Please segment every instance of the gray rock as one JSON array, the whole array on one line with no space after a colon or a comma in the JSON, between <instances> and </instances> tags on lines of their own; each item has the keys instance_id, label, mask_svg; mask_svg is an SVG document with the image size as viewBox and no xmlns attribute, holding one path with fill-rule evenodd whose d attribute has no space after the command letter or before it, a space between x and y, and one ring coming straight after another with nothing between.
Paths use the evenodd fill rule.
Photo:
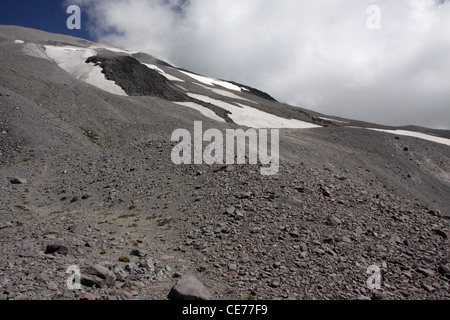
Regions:
<instances>
[{"instance_id":1,"label":"gray rock","mask_svg":"<svg viewBox=\"0 0 450 320\"><path fill-rule=\"evenodd\" d=\"M67 255L69 251L69 248L63 245L55 244L50 244L46 246L45 252L46 254L50 254L57 253L63 255Z\"/></svg>"},{"instance_id":2,"label":"gray rock","mask_svg":"<svg viewBox=\"0 0 450 320\"><path fill-rule=\"evenodd\" d=\"M7 222L1 225L0 226L0 230L3 229L9 228L14 226L13 225L13 224L9 222Z\"/></svg>"},{"instance_id":3,"label":"gray rock","mask_svg":"<svg viewBox=\"0 0 450 320\"><path fill-rule=\"evenodd\" d=\"M418 272L428 277L429 276L431 277L435 275L435 272L433 270L422 268L418 268L417 271Z\"/></svg>"},{"instance_id":4,"label":"gray rock","mask_svg":"<svg viewBox=\"0 0 450 320\"><path fill-rule=\"evenodd\" d=\"M303 210L304 206L303 202L301 199L289 196L282 196L277 199L278 203L279 202L289 206L298 208L302 210Z\"/></svg>"},{"instance_id":5,"label":"gray rock","mask_svg":"<svg viewBox=\"0 0 450 320\"><path fill-rule=\"evenodd\" d=\"M298 294L293 292L292 292L288 294L287 300L292 301L300 300L299 299Z\"/></svg>"},{"instance_id":6,"label":"gray rock","mask_svg":"<svg viewBox=\"0 0 450 320\"><path fill-rule=\"evenodd\" d=\"M233 168L228 165L223 165L213 171L215 173L223 171L231 171L232 169Z\"/></svg>"},{"instance_id":7,"label":"gray rock","mask_svg":"<svg viewBox=\"0 0 450 320\"><path fill-rule=\"evenodd\" d=\"M114 274L116 275L116 279L122 281L126 279L128 275L128 274L123 268L119 267L115 267L114 270Z\"/></svg>"},{"instance_id":8,"label":"gray rock","mask_svg":"<svg viewBox=\"0 0 450 320\"><path fill-rule=\"evenodd\" d=\"M210 291L197 279L192 275L186 275L179 279L177 283L171 290L168 295L168 299L173 300L212 300L213 297Z\"/></svg>"},{"instance_id":9,"label":"gray rock","mask_svg":"<svg viewBox=\"0 0 450 320\"><path fill-rule=\"evenodd\" d=\"M325 197L332 198L333 196L332 192L328 189L324 189L326 190L323 190L323 194Z\"/></svg>"},{"instance_id":10,"label":"gray rock","mask_svg":"<svg viewBox=\"0 0 450 320\"><path fill-rule=\"evenodd\" d=\"M398 243L396 244L400 244L404 242L402 240L397 234L393 234L390 238L389 242L394 244Z\"/></svg>"},{"instance_id":11,"label":"gray rock","mask_svg":"<svg viewBox=\"0 0 450 320\"><path fill-rule=\"evenodd\" d=\"M232 206L228 207L225 211L224 214L230 215L234 213L236 209L235 208L234 206Z\"/></svg>"},{"instance_id":12,"label":"gray rock","mask_svg":"<svg viewBox=\"0 0 450 320\"><path fill-rule=\"evenodd\" d=\"M20 178L16 177L11 179L10 178L10 183L13 184L27 184L27 180L25 179Z\"/></svg>"},{"instance_id":13,"label":"gray rock","mask_svg":"<svg viewBox=\"0 0 450 320\"><path fill-rule=\"evenodd\" d=\"M19 257L26 258L32 257L36 255L35 252L34 252L30 250L24 250L19 253Z\"/></svg>"},{"instance_id":14,"label":"gray rock","mask_svg":"<svg viewBox=\"0 0 450 320\"><path fill-rule=\"evenodd\" d=\"M304 193L305 191L305 187L301 186L297 186L293 187L293 189L299 192Z\"/></svg>"},{"instance_id":15,"label":"gray rock","mask_svg":"<svg viewBox=\"0 0 450 320\"><path fill-rule=\"evenodd\" d=\"M80 278L80 282L83 286L90 287L104 288L106 285L106 284L105 280L95 276L85 275L86 274L81 274Z\"/></svg>"},{"instance_id":16,"label":"gray rock","mask_svg":"<svg viewBox=\"0 0 450 320\"><path fill-rule=\"evenodd\" d=\"M82 300L94 301L96 300L96 296L94 294L90 293L85 293L81 295L80 294L79 299Z\"/></svg>"},{"instance_id":17,"label":"gray rock","mask_svg":"<svg viewBox=\"0 0 450 320\"><path fill-rule=\"evenodd\" d=\"M75 298L75 292L74 290L70 290L64 286L61 293L58 293L58 295L56 299L61 300L74 300Z\"/></svg>"},{"instance_id":18,"label":"gray rock","mask_svg":"<svg viewBox=\"0 0 450 320\"><path fill-rule=\"evenodd\" d=\"M68 228L69 231L75 233L80 233L88 231L88 232L95 231L93 230L98 231L100 230L97 224L87 221L83 221L83 222L73 225Z\"/></svg>"},{"instance_id":19,"label":"gray rock","mask_svg":"<svg viewBox=\"0 0 450 320\"><path fill-rule=\"evenodd\" d=\"M300 257L305 258L308 256L308 252L306 251L304 251L300 253Z\"/></svg>"},{"instance_id":20,"label":"gray rock","mask_svg":"<svg viewBox=\"0 0 450 320\"><path fill-rule=\"evenodd\" d=\"M131 250L130 255L139 257L143 257L147 256L147 252L143 250L136 249L132 249L134 250Z\"/></svg>"},{"instance_id":21,"label":"gray rock","mask_svg":"<svg viewBox=\"0 0 450 320\"><path fill-rule=\"evenodd\" d=\"M299 238L300 236L300 234L298 230L293 230L289 232L289 235L294 238Z\"/></svg>"},{"instance_id":22,"label":"gray rock","mask_svg":"<svg viewBox=\"0 0 450 320\"><path fill-rule=\"evenodd\" d=\"M239 262L242 263L246 263L250 261L250 258L248 254L246 253L242 253L240 254L239 255Z\"/></svg>"},{"instance_id":23,"label":"gray rock","mask_svg":"<svg viewBox=\"0 0 450 320\"><path fill-rule=\"evenodd\" d=\"M139 263L139 267L142 268L143 268L151 272L154 272L155 270L154 262L153 259L149 258Z\"/></svg>"},{"instance_id":24,"label":"gray rock","mask_svg":"<svg viewBox=\"0 0 450 320\"><path fill-rule=\"evenodd\" d=\"M109 261L102 261L104 262L100 262L98 265L102 266L110 270L112 270L113 266L113 264Z\"/></svg>"},{"instance_id":25,"label":"gray rock","mask_svg":"<svg viewBox=\"0 0 450 320\"><path fill-rule=\"evenodd\" d=\"M277 288L280 287L281 283L280 279L276 278L275 279L271 279L269 282L269 286L273 288Z\"/></svg>"},{"instance_id":26,"label":"gray rock","mask_svg":"<svg viewBox=\"0 0 450 320\"><path fill-rule=\"evenodd\" d=\"M440 274L448 278L450 278L450 264L446 264L448 265L441 265L438 270Z\"/></svg>"},{"instance_id":27,"label":"gray rock","mask_svg":"<svg viewBox=\"0 0 450 320\"><path fill-rule=\"evenodd\" d=\"M432 231L439 236L440 236L444 239L448 239L448 234L445 232L441 230L435 229Z\"/></svg>"},{"instance_id":28,"label":"gray rock","mask_svg":"<svg viewBox=\"0 0 450 320\"><path fill-rule=\"evenodd\" d=\"M247 199L251 197L252 196L252 192L243 192L245 193L241 193L239 197L241 198L239 199Z\"/></svg>"},{"instance_id":29,"label":"gray rock","mask_svg":"<svg viewBox=\"0 0 450 320\"><path fill-rule=\"evenodd\" d=\"M10 279L6 278L2 277L4 278L0 278L0 286L4 287L5 286L10 282Z\"/></svg>"},{"instance_id":30,"label":"gray rock","mask_svg":"<svg viewBox=\"0 0 450 320\"><path fill-rule=\"evenodd\" d=\"M50 281L48 274L44 272L40 273L40 274L36 276L36 280L46 283L46 282Z\"/></svg>"},{"instance_id":31,"label":"gray rock","mask_svg":"<svg viewBox=\"0 0 450 320\"><path fill-rule=\"evenodd\" d=\"M259 227L253 227L250 231L250 233L255 234L259 233L262 229Z\"/></svg>"},{"instance_id":32,"label":"gray rock","mask_svg":"<svg viewBox=\"0 0 450 320\"><path fill-rule=\"evenodd\" d=\"M49 282L47 285L47 289L51 290L52 291L57 291L58 289L57 285L53 282Z\"/></svg>"},{"instance_id":33,"label":"gray rock","mask_svg":"<svg viewBox=\"0 0 450 320\"><path fill-rule=\"evenodd\" d=\"M130 263L125 266L125 270L129 272L130 272L134 271L137 267L138 266L134 263L132 262Z\"/></svg>"},{"instance_id":34,"label":"gray rock","mask_svg":"<svg viewBox=\"0 0 450 320\"><path fill-rule=\"evenodd\" d=\"M116 279L116 278L115 274L105 267L102 266L98 264L90 267L87 271L90 275L96 276L104 280L107 286L109 287L113 287L115 283Z\"/></svg>"},{"instance_id":35,"label":"gray rock","mask_svg":"<svg viewBox=\"0 0 450 320\"><path fill-rule=\"evenodd\" d=\"M76 256L81 256L86 255L86 251L83 248L79 247L68 247L68 253L73 255Z\"/></svg>"},{"instance_id":36,"label":"gray rock","mask_svg":"<svg viewBox=\"0 0 450 320\"><path fill-rule=\"evenodd\" d=\"M167 277L168 275L168 274L165 269L162 269L158 271L155 275L156 280L160 281Z\"/></svg>"},{"instance_id":37,"label":"gray rock","mask_svg":"<svg viewBox=\"0 0 450 320\"><path fill-rule=\"evenodd\" d=\"M423 285L422 283L422 287L429 292L430 292L430 293L435 291L436 289L432 286L428 285L424 283Z\"/></svg>"},{"instance_id":38,"label":"gray rock","mask_svg":"<svg viewBox=\"0 0 450 320\"><path fill-rule=\"evenodd\" d=\"M323 250L319 248L316 248L312 250L314 254L315 253L319 255L324 255L326 252Z\"/></svg>"},{"instance_id":39,"label":"gray rock","mask_svg":"<svg viewBox=\"0 0 450 320\"><path fill-rule=\"evenodd\" d=\"M386 300L386 295L384 293L378 292L373 292L372 297L371 299L374 300L378 301L381 300Z\"/></svg>"},{"instance_id":40,"label":"gray rock","mask_svg":"<svg viewBox=\"0 0 450 320\"><path fill-rule=\"evenodd\" d=\"M7 286L4 290L4 293L8 295L11 295L14 291L14 287L11 285Z\"/></svg>"},{"instance_id":41,"label":"gray rock","mask_svg":"<svg viewBox=\"0 0 450 320\"><path fill-rule=\"evenodd\" d=\"M234 219L237 220L241 220L245 218L245 212L241 210L236 210L235 213Z\"/></svg>"},{"instance_id":42,"label":"gray rock","mask_svg":"<svg viewBox=\"0 0 450 320\"><path fill-rule=\"evenodd\" d=\"M237 269L237 265L233 263L232 263L228 265L228 269L231 271L236 271Z\"/></svg>"},{"instance_id":43,"label":"gray rock","mask_svg":"<svg viewBox=\"0 0 450 320\"><path fill-rule=\"evenodd\" d=\"M121 296L124 299L132 299L133 297L133 295L129 292L126 290L121 289L118 293L120 297Z\"/></svg>"},{"instance_id":44,"label":"gray rock","mask_svg":"<svg viewBox=\"0 0 450 320\"><path fill-rule=\"evenodd\" d=\"M339 218L338 218L335 216L331 216L328 220L329 224L331 224L333 226L337 226L343 223L342 222Z\"/></svg>"}]
</instances>

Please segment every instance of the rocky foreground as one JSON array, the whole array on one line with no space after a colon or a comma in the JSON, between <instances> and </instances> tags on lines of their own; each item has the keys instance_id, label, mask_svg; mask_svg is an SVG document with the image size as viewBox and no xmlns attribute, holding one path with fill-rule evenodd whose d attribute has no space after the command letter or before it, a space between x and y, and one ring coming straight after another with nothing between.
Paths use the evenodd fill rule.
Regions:
<instances>
[{"instance_id":1,"label":"rocky foreground","mask_svg":"<svg viewBox=\"0 0 450 320\"><path fill-rule=\"evenodd\" d=\"M24 164L22 173L30 179L10 177L1 184L2 206L10 209L10 213L1 216L0 299L166 299L172 288L182 276L193 275L202 282L214 299L450 299L450 272L448 244L448 219L416 202L400 198L388 189L358 183L351 178L352 174L338 174L329 169L320 170L283 161L279 176L260 176L258 166L182 166L168 165L166 159L170 156L171 144L164 141L152 141L124 149L107 152L101 157L58 155L54 166L42 164L36 159L31 160L35 165ZM381 271L381 288L375 291L368 288L368 266L377 265ZM66 272L70 266L77 266L81 272L81 289L68 290L67 280L72 274ZM132 152L136 157L132 163L123 160Z\"/></svg>"}]
</instances>

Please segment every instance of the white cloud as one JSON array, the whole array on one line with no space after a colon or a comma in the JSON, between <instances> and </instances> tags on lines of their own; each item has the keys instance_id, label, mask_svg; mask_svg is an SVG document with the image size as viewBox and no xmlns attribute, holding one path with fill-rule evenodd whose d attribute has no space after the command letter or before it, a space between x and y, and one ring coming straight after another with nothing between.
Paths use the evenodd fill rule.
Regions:
<instances>
[{"instance_id":1,"label":"white cloud","mask_svg":"<svg viewBox=\"0 0 450 320\"><path fill-rule=\"evenodd\" d=\"M91 16L92 33L100 40L134 50L144 51L182 67L213 77L238 81L266 91L281 101L309 108L323 113L394 125L413 124L450 129L450 8L448 3L437 5L435 0L370 1L358 0L331 1L319 0L247 0L243 1L213 0L81 0L75 1ZM381 30L367 29L367 7L374 4L381 8Z\"/></svg>"}]
</instances>

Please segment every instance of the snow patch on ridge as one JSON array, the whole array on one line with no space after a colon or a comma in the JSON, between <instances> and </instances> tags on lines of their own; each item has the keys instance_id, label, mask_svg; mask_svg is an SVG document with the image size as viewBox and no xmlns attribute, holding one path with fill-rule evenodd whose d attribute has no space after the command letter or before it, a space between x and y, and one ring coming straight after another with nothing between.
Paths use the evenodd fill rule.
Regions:
<instances>
[{"instance_id":1,"label":"snow patch on ridge","mask_svg":"<svg viewBox=\"0 0 450 320\"><path fill-rule=\"evenodd\" d=\"M155 65L143 63L141 63L151 69L155 70L156 71L162 75L170 81L174 81L185 82L185 81L169 74L168 74L161 69Z\"/></svg>"},{"instance_id":2,"label":"snow patch on ridge","mask_svg":"<svg viewBox=\"0 0 450 320\"><path fill-rule=\"evenodd\" d=\"M192 83L203 88L211 91L217 94L234 99L242 100L253 103L257 104L257 102L241 97L231 92L224 90L216 88L212 88L209 86L207 86L197 83L194 82ZM241 89L244 90L244 88Z\"/></svg>"},{"instance_id":3,"label":"snow patch on ridge","mask_svg":"<svg viewBox=\"0 0 450 320\"><path fill-rule=\"evenodd\" d=\"M259 129L268 128L266 129L285 128L298 129L313 128L321 127L320 126L294 119L287 119L270 114L255 108L250 107L242 104L238 104L239 106L232 105L223 101L214 99L203 95L188 93L190 97L209 103L224 109L230 112L229 118L235 123L242 126Z\"/></svg>"},{"instance_id":4,"label":"snow patch on ridge","mask_svg":"<svg viewBox=\"0 0 450 320\"><path fill-rule=\"evenodd\" d=\"M219 86L232 90L241 92L242 88L228 82L211 78L195 74L185 71L181 70L177 70L180 72L202 83L212 86Z\"/></svg>"},{"instance_id":5,"label":"snow patch on ridge","mask_svg":"<svg viewBox=\"0 0 450 320\"><path fill-rule=\"evenodd\" d=\"M205 116L211 119L215 120L219 122L225 123L226 122L223 118L219 117L216 113L209 109L205 107L195 103L191 102L173 102L176 104L182 106L188 107L196 110L203 114Z\"/></svg>"},{"instance_id":6,"label":"snow patch on ridge","mask_svg":"<svg viewBox=\"0 0 450 320\"><path fill-rule=\"evenodd\" d=\"M381 129L369 128L365 128L367 129L382 132L394 134L398 135L409 136L418 138L438 143L443 144L450 146L450 139L434 136L422 133L412 131L402 130L389 130Z\"/></svg>"},{"instance_id":7,"label":"snow patch on ridge","mask_svg":"<svg viewBox=\"0 0 450 320\"><path fill-rule=\"evenodd\" d=\"M95 44L92 45L88 48L91 49L95 50L99 49L103 49L114 52L120 53L124 53L130 55L138 53L138 52L127 50L121 49L107 45Z\"/></svg>"},{"instance_id":8,"label":"snow patch on ridge","mask_svg":"<svg viewBox=\"0 0 450 320\"><path fill-rule=\"evenodd\" d=\"M230 98L239 100L243 100L249 102L254 103L256 104L257 102L252 101L248 99L241 97L231 92L225 90L214 88L207 88L217 94Z\"/></svg>"},{"instance_id":9,"label":"snow patch on ridge","mask_svg":"<svg viewBox=\"0 0 450 320\"><path fill-rule=\"evenodd\" d=\"M85 48L69 46L45 46L46 54L58 64L64 70L78 79L97 87L105 91L118 95L127 96L125 91L113 81L108 80L102 72L102 68L91 63L85 63L86 59L92 56L96 56L97 52L91 48Z\"/></svg>"}]
</instances>

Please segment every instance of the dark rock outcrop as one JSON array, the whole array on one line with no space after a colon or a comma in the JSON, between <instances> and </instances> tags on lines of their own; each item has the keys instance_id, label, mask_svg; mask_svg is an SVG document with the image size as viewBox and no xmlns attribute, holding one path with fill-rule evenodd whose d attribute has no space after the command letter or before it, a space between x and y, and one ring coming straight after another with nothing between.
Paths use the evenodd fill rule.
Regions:
<instances>
[{"instance_id":1,"label":"dark rock outcrop","mask_svg":"<svg viewBox=\"0 0 450 320\"><path fill-rule=\"evenodd\" d=\"M153 96L172 101L191 101L188 97L174 86L163 76L156 71L147 67L134 58L129 56L95 56L87 58L86 63L93 63L100 66L103 70L102 72L108 80L114 81L118 85L130 96Z\"/></svg>"}]
</instances>

